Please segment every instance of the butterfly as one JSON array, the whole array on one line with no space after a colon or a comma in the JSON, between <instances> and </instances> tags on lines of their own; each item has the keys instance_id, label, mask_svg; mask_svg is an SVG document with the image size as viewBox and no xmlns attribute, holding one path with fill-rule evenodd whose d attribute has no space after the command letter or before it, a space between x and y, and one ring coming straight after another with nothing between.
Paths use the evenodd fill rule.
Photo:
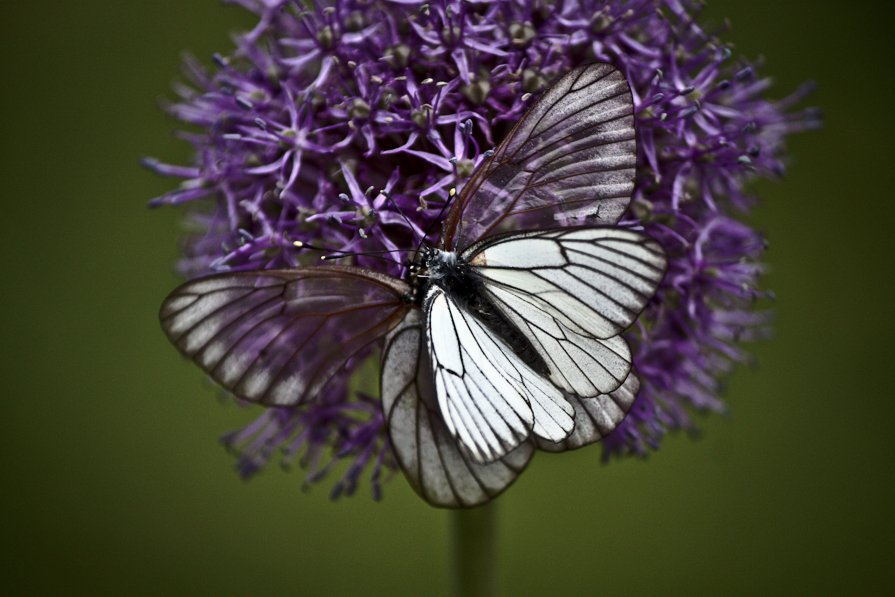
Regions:
<instances>
[{"instance_id":1,"label":"butterfly","mask_svg":"<svg viewBox=\"0 0 895 597\"><path fill-rule=\"evenodd\" d=\"M349 360L381 345L380 389L384 418L397 462L416 492L435 507L472 507L491 500L513 482L538 448L552 452L573 449L601 440L622 421L640 390L629 346L621 334L631 326L653 296L664 275L666 261L661 245L641 231L614 226L628 206L634 189L636 150L632 93L623 74L609 64L597 63L572 69L543 93L469 179L448 210L438 247L420 247L405 280L354 266L324 265L275 270L221 273L186 282L167 296L160 310L161 325L172 343L218 383L241 399L272 407L293 407L313 401Z\"/></svg>"}]
</instances>

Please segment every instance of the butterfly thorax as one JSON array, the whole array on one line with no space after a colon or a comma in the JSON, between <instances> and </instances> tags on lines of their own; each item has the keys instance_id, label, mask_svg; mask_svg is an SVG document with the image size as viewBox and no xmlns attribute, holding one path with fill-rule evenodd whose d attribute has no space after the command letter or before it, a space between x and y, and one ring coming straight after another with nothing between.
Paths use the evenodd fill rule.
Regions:
<instances>
[{"instance_id":1,"label":"butterfly thorax","mask_svg":"<svg viewBox=\"0 0 895 597\"><path fill-rule=\"evenodd\" d=\"M469 263L456 253L432 249L423 249L421 257L428 281L422 291L424 297L430 286L435 285L445 292L453 301L476 316L490 330L505 341L508 346L534 370L543 375L549 375L549 369L532 344L519 329L502 314L489 298L481 277Z\"/></svg>"},{"instance_id":2,"label":"butterfly thorax","mask_svg":"<svg viewBox=\"0 0 895 597\"><path fill-rule=\"evenodd\" d=\"M453 279L455 280L461 278L467 269L467 264L454 252L443 251L438 249L428 249L423 254L423 264L428 272L428 276L431 281L440 284L443 282L448 283Z\"/></svg>"}]
</instances>

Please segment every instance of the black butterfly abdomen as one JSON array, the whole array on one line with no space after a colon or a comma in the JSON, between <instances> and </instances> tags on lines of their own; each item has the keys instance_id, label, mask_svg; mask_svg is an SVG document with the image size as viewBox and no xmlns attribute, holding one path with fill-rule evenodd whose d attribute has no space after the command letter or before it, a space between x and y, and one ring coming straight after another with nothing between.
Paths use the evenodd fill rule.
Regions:
<instances>
[{"instance_id":1,"label":"black butterfly abdomen","mask_svg":"<svg viewBox=\"0 0 895 597\"><path fill-rule=\"evenodd\" d=\"M434 283L442 289L452 300L471 313L487 328L506 343L525 363L542 376L549 378L550 374L548 366L525 335L488 299L483 283L475 275L470 275L466 269L461 267L452 269Z\"/></svg>"}]
</instances>

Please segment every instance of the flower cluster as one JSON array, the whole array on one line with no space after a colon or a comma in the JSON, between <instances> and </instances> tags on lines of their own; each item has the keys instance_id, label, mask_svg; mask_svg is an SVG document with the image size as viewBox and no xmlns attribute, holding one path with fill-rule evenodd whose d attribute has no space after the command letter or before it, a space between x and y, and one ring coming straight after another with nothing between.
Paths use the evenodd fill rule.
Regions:
<instances>
[{"instance_id":1,"label":"flower cluster","mask_svg":"<svg viewBox=\"0 0 895 597\"><path fill-rule=\"evenodd\" d=\"M667 429L691 428L688 409L722 410L718 381L745 355L739 344L762 332L764 319L755 310L764 239L736 218L753 204L743 185L750 179L782 174L782 142L787 134L818 125L815 112L795 109L807 87L778 102L764 97L770 83L696 22L697 2L689 0L438 0L426 3L411 0L230 0L257 15L257 26L238 37L230 55L214 55L211 69L188 59L186 77L168 111L184 125L181 136L195 147L195 162L187 167L146 160L156 173L182 179L179 187L152 201L152 205L191 204L188 214L195 231L187 240L180 270L188 278L213 271L292 267L307 261L293 241L355 252L406 249L431 227L430 241L437 241L439 213L449 189L461 185L484 155L525 111L531 97L572 66L598 61L610 62L626 74L634 92L639 152L638 179L627 222L638 222L665 247L670 267L655 301L629 335L643 387L630 416L604 443L604 454L643 454L656 447ZM358 391L346 375L344 383L330 384L321 400L298 409L267 409L256 422L223 440L239 454L239 469L245 476L256 472L278 453L307 467L309 481L316 481L341 462L348 464L334 494L351 493L368 470L377 497L381 470L395 468L376 399ZM370 255L355 258L358 265L400 276L405 262Z\"/></svg>"}]
</instances>

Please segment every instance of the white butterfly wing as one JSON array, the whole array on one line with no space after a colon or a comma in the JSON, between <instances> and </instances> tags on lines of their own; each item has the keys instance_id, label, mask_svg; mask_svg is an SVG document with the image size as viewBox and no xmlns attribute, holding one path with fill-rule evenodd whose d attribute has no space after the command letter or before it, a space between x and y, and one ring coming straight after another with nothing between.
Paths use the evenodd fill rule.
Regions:
<instances>
[{"instance_id":1,"label":"white butterfly wing","mask_svg":"<svg viewBox=\"0 0 895 597\"><path fill-rule=\"evenodd\" d=\"M630 350L620 333L632 324L654 293L664 273L665 257L660 245L645 234L625 229L595 227L590 228L540 231L496 238L474 246L464 255L482 278L489 298L528 338L550 369L551 381L567 392L583 397L592 397L611 392L620 386L629 375L631 364Z\"/></svg>"},{"instance_id":2,"label":"white butterfly wing","mask_svg":"<svg viewBox=\"0 0 895 597\"><path fill-rule=\"evenodd\" d=\"M434 375L435 391L439 408L449 431L459 442L462 449L476 462L490 462L504 456L532 434L557 443L569 435L574 425L572 406L564 399L560 390L522 361L505 342L488 329L471 313L456 303L438 287L432 286L426 298L424 308L427 325L427 347Z\"/></svg>"},{"instance_id":3,"label":"white butterfly wing","mask_svg":"<svg viewBox=\"0 0 895 597\"><path fill-rule=\"evenodd\" d=\"M439 411L432 381L432 371L425 344L420 311L415 309L409 312L403 321L388 338L383 352L381 387L383 409L391 443L400 466L411 485L420 496L435 507L472 507L488 502L508 487L527 465L534 451L532 441L524 441L501 459L488 463L477 463L460 450L458 443L447 428Z\"/></svg>"}]
</instances>

